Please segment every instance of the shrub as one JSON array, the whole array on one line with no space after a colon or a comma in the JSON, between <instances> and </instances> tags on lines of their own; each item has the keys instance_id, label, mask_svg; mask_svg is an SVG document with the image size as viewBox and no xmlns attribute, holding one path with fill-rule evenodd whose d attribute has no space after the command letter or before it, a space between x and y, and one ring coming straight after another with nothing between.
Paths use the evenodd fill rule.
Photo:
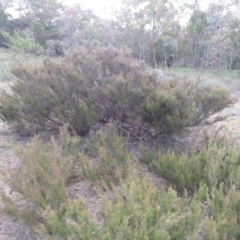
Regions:
<instances>
[{"instance_id":1,"label":"shrub","mask_svg":"<svg viewBox=\"0 0 240 240\"><path fill-rule=\"evenodd\" d=\"M174 234L180 240L183 236L183 230L184 222L188 215L187 200L178 198L176 192L170 188L168 191L162 190L161 193L152 185L143 178L141 178L133 173L133 175L125 181L121 181L121 187L114 188L114 198L113 200L105 198L104 206L102 212L105 221L104 230L105 231L103 239L173 239Z\"/></svg>"},{"instance_id":2,"label":"shrub","mask_svg":"<svg viewBox=\"0 0 240 240\"><path fill-rule=\"evenodd\" d=\"M52 239L52 236L56 236L63 240L74 239L82 239L80 240L89 239L95 240L99 239L100 233L95 224L90 220L89 214L85 207L83 203L80 199L69 201L61 215L57 214L53 209L46 209L42 214L43 219L46 221L38 227L37 232L45 239Z\"/></svg>"},{"instance_id":3,"label":"shrub","mask_svg":"<svg viewBox=\"0 0 240 240\"><path fill-rule=\"evenodd\" d=\"M116 131L113 126L111 126L105 129L105 133L99 132L90 134L90 142L85 145L88 153L83 156L79 158L79 163L83 176L91 181L106 185L108 188L112 188L112 184L117 183L120 179L124 179L128 176L129 172L129 168L131 168L131 162L132 156L128 152L128 144L127 139L118 136Z\"/></svg>"},{"instance_id":4,"label":"shrub","mask_svg":"<svg viewBox=\"0 0 240 240\"><path fill-rule=\"evenodd\" d=\"M92 134L92 140L84 146L84 141L79 146L79 139L68 135L66 129L62 132L62 136L58 141L58 145L53 138L49 144L43 144L38 137L34 137L25 147L18 147L17 152L20 159L19 168L11 172L9 178L11 188L20 194L21 198L13 199L3 194L6 211L16 216L29 224L45 239L50 239L54 236L64 239L143 239L147 238L152 239L161 237L168 239L180 238L184 235L185 223L189 216L188 206L189 198L179 199L176 192L172 189L159 191L156 187L145 179L139 176L139 173L131 162L131 155L127 154L125 142L111 128L103 134ZM91 219L81 199L71 199L66 196L66 183L71 176L77 174L81 177L86 177L98 182L104 188L98 189L99 197L103 197L105 186L109 184L112 191L109 199L106 195L101 213L103 224L99 229ZM90 162L90 156L95 157L98 153L99 164L89 165L88 171L83 171L80 158L84 157ZM112 181L108 182L111 176ZM114 179L119 180L114 183Z\"/></svg>"},{"instance_id":5,"label":"shrub","mask_svg":"<svg viewBox=\"0 0 240 240\"><path fill-rule=\"evenodd\" d=\"M5 121L7 121L18 130L29 131L38 131L42 129L57 128L62 125L67 123L75 132L83 135L88 132L90 126L98 122L107 122L111 119L124 119L131 116L133 118L136 114L144 98L151 92L154 87L154 80L150 75L145 73L145 65L132 58L130 53L125 49L120 50L113 48L107 48L95 47L91 44L77 48L69 55L64 58L53 60L48 59L40 63L35 62L23 64L13 70L14 74L19 77L19 81L12 86L12 94L5 93L1 99L1 118Z\"/></svg>"},{"instance_id":6,"label":"shrub","mask_svg":"<svg viewBox=\"0 0 240 240\"><path fill-rule=\"evenodd\" d=\"M188 127L195 126L202 122L202 120L208 118L210 114L217 112L232 103L233 99L231 99L230 94L227 90L210 84L205 84L199 80L195 81L190 79L173 76L174 77L167 78L161 85L161 90L151 93L142 106L141 110L143 121L152 125L156 134L163 133L173 133L183 129L183 128Z\"/></svg>"},{"instance_id":7,"label":"shrub","mask_svg":"<svg viewBox=\"0 0 240 240\"><path fill-rule=\"evenodd\" d=\"M70 136L66 128L62 129L60 138L44 144L38 137L34 137L25 147L17 147L15 150L20 160L19 167L9 173L9 186L14 190L16 198L7 196L3 192L4 209L32 226L42 239L105 239L171 239L238 239L240 235L239 228L240 205L239 178L239 155L237 150L229 145L224 141L207 141L203 149L184 154L162 154L158 153L152 161L148 160L158 173L162 170L166 178L182 190L181 196L171 187L163 186L159 188L149 179L142 174L132 156L127 149L127 141L118 136L114 128L110 127L97 133L91 133L90 138L84 140L77 137ZM66 194L68 181L73 178L81 181L84 177L96 182L96 193L99 200L100 217L101 222L97 223L92 220L90 215L82 200ZM195 189L190 197L182 188ZM151 157L151 153L144 156Z\"/></svg>"},{"instance_id":8,"label":"shrub","mask_svg":"<svg viewBox=\"0 0 240 240\"><path fill-rule=\"evenodd\" d=\"M204 216L199 224L199 229L201 229L202 235L204 240L217 239L239 239L240 235L239 224L239 208L240 204L239 200L240 194L239 189L237 189L235 185L230 185L232 187L226 188L222 182L219 187L220 188L215 188L210 191L210 190L206 185L202 185L199 190L195 195L193 201L196 202L202 201L202 212Z\"/></svg>"},{"instance_id":9,"label":"shrub","mask_svg":"<svg viewBox=\"0 0 240 240\"><path fill-rule=\"evenodd\" d=\"M181 197L186 197L186 191L192 195L189 207L191 211L188 218L185 223L186 230L190 228L195 230L183 236L187 239L199 239L199 237L206 240L213 239L238 239L240 235L239 226L239 193L239 177L240 167L239 160L240 153L238 148L219 136L213 139L206 138L202 149L194 150L194 149L187 153L179 153L169 152L163 153L158 151L157 153L149 152L145 149L140 160L150 165L151 169L159 175L169 181L178 192Z\"/></svg>"},{"instance_id":10,"label":"shrub","mask_svg":"<svg viewBox=\"0 0 240 240\"><path fill-rule=\"evenodd\" d=\"M60 37L60 34L57 28L52 26L44 27L42 23L41 25L41 22L31 19L30 22L31 22L31 26L30 27L33 33L37 43L45 47L46 45L47 40L52 39L56 39Z\"/></svg>"},{"instance_id":11,"label":"shrub","mask_svg":"<svg viewBox=\"0 0 240 240\"><path fill-rule=\"evenodd\" d=\"M19 167L9 172L10 176L8 180L10 187L22 195L26 204L35 205L27 209L25 208L21 209L10 197L3 195L4 200L6 204L6 211L10 214L16 215L21 219L31 224L36 223L41 217L41 212L48 207L56 212L56 214L60 214L62 210L62 206L66 204L67 200L65 192L65 187L71 176L75 174L77 155L76 149L79 145L79 140L76 138L71 138L67 136L66 129L61 132L62 137L62 141L60 145L52 138L50 143L44 145L38 136L36 136L24 147L19 146L14 148L15 152L20 160Z\"/></svg>"},{"instance_id":12,"label":"shrub","mask_svg":"<svg viewBox=\"0 0 240 240\"><path fill-rule=\"evenodd\" d=\"M77 234L81 234L82 239L148 239L197 239L201 238L205 240L212 239L239 239L239 191L233 186L226 191L222 183L218 189L211 191L203 184L191 199L186 194L179 198L177 192L171 188L165 189L157 189L155 185L135 171L133 170L129 176L125 179L120 181L120 184L112 190L111 194L99 193L99 197L104 200L101 206L101 216L104 222L98 231L93 223L89 222L89 218L80 200L74 201L69 205L70 211L66 210L66 214L61 218L56 218L53 212L46 211L49 227L56 235L62 237L61 239L67 239L66 236L71 239L77 238Z\"/></svg>"},{"instance_id":13,"label":"shrub","mask_svg":"<svg viewBox=\"0 0 240 240\"><path fill-rule=\"evenodd\" d=\"M13 52L18 53L29 53L33 54L40 55L44 53L44 48L40 45L37 43L35 43L34 39L29 38L20 36L20 35L16 30L13 35L11 35L7 32L2 32L3 37L6 39L6 44Z\"/></svg>"},{"instance_id":14,"label":"shrub","mask_svg":"<svg viewBox=\"0 0 240 240\"><path fill-rule=\"evenodd\" d=\"M13 73L20 79L12 86L12 93L2 93L0 100L0 118L8 122L16 129L26 133L38 132L44 129L55 129L65 124L69 124L69 129L80 135L86 135L94 124L98 123L105 124L113 121L118 123L119 133L128 134L139 139L149 135L150 137L165 133L169 134L180 130L187 126L192 126L198 124L211 114L227 106L232 100L229 93L225 90L206 85L192 80L178 78L174 76L162 83L157 83L157 78L155 74L148 71L145 64L134 59L128 49L118 49L111 47L107 48L96 46L91 42L77 48L63 58L51 60L46 58L43 62L27 62L14 68Z\"/></svg>"},{"instance_id":15,"label":"shrub","mask_svg":"<svg viewBox=\"0 0 240 240\"><path fill-rule=\"evenodd\" d=\"M177 153L173 151L167 151L165 154L160 151L153 153L148 153L148 151L143 149L143 154L139 161L149 164L152 170L160 176L164 178L174 185L181 193L186 189L192 194L195 191L204 183L211 190L219 187L221 183L224 183L225 188L228 189L232 184L240 188L239 182L240 160L240 153L237 148L224 139L218 136L213 141L206 140L202 148L200 149L193 149L186 153Z\"/></svg>"},{"instance_id":16,"label":"shrub","mask_svg":"<svg viewBox=\"0 0 240 240\"><path fill-rule=\"evenodd\" d=\"M105 188L110 188L119 181L120 178L125 179L131 167L130 156L127 152L127 142L117 135L113 127L109 127L104 133L92 133L90 139L86 142L77 137L70 136L66 127L61 130L60 138L57 140L51 138L51 142L44 144L37 135L28 143L23 147L19 146L14 148L15 151L20 160L19 168L10 171L8 178L8 183L11 188L19 194L18 199L13 199L4 193L1 194L5 204L5 210L8 214L13 215L30 225L38 225L42 223L41 228L43 232L61 232L62 236L67 236L67 233L75 226L68 225L68 217L79 224L80 219L87 219L87 213L77 220L75 211L85 211L83 203L79 201L72 202L72 200L67 198L66 191L66 187L69 181L74 178L86 178L97 183ZM90 234L91 230L84 229L85 234Z\"/></svg>"}]
</instances>

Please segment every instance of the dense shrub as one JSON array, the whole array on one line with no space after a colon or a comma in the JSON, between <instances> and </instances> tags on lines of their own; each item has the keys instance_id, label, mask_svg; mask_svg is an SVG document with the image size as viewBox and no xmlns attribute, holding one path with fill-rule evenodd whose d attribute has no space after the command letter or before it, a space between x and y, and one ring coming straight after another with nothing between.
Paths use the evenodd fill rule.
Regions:
<instances>
[{"instance_id":1,"label":"dense shrub","mask_svg":"<svg viewBox=\"0 0 240 240\"><path fill-rule=\"evenodd\" d=\"M162 157L164 164L170 161L166 169L162 163L163 171L169 174L164 176L178 186L178 180L187 188L197 184L197 188L190 197L186 190L180 195L173 188L162 185L160 189L148 178L142 174L131 154L127 151L127 141L118 136L112 127L101 132L91 134L89 139L84 140L69 135L66 128L62 130L60 139L44 144L37 136L24 147L17 147L16 151L20 160L19 167L9 173L9 183L15 194L19 193L17 199L2 192L2 198L4 202L4 210L31 225L38 233L42 239L87 239L98 239L102 240L119 239L168 239L172 240L181 239L239 239L239 216L240 212L239 201L240 197L239 186L239 152L237 148L232 148L222 141L215 141L207 144L198 154L194 152L184 155L179 155L180 163L186 167L186 171L177 161L177 155L171 154L171 158L159 152L153 162L156 172L160 171L158 163ZM75 180L81 181L86 178L94 182L99 182L95 186L98 201L97 210L100 218L99 223L93 220L81 198L76 198L72 195L67 195L67 183L73 176ZM192 171L187 165L193 166L193 161L196 166ZM185 156L192 156L191 160L185 161ZM196 178L204 176L198 183ZM199 158L205 159L208 155L207 163ZM174 169L172 163L176 164ZM193 181L192 185L188 181Z\"/></svg>"},{"instance_id":2,"label":"dense shrub","mask_svg":"<svg viewBox=\"0 0 240 240\"><path fill-rule=\"evenodd\" d=\"M44 220L44 224L42 224L36 229L39 234L45 239L54 239L51 237L56 236L60 239L66 240L71 239L78 239L83 240L87 239L96 240L100 239L100 233L97 228L96 224L91 221L89 214L84 204L80 199L75 199L77 200L72 200L68 202L68 203L64 208L61 215L57 214L53 209L48 208L42 212L42 216Z\"/></svg>"},{"instance_id":3,"label":"dense shrub","mask_svg":"<svg viewBox=\"0 0 240 240\"><path fill-rule=\"evenodd\" d=\"M240 237L239 221L240 201L239 202L240 193L239 189L233 184L229 188L225 188L224 183L221 183L219 188L214 188L211 190L205 185L201 186L199 191L196 192L193 199L194 203L201 202L202 209L201 207L203 217L198 226L200 230L204 240L217 239L239 239ZM195 237L191 239L196 239Z\"/></svg>"},{"instance_id":4,"label":"dense shrub","mask_svg":"<svg viewBox=\"0 0 240 240\"><path fill-rule=\"evenodd\" d=\"M184 224L188 216L188 199L179 199L176 192L172 190L159 192L155 186L140 176L138 171L133 167L132 158L126 149L126 141L116 135L112 126L103 133L92 134L91 140L80 144L80 139L68 135L65 128L61 134L58 145L53 138L49 144L43 144L38 137L33 138L25 147L17 147L16 152L20 159L19 168L10 172L9 181L11 188L21 195L17 200L2 194L5 205L5 210L29 224L45 239L50 239L54 235L64 239L119 239L136 239L164 237L168 239L171 235L176 237L184 236ZM87 178L98 182L101 187L98 191L99 197L103 197L107 185L111 186L112 192L109 196L114 196L114 200L106 196L101 211L101 216L104 221L101 229L97 228L95 223L91 221L90 217L81 199L71 199L66 196L66 185L68 180L72 175L76 176L78 173L81 178ZM88 158L89 167L82 169L82 158ZM90 161L90 157L94 158L98 157L98 163ZM112 181L108 182L111 173ZM124 163L124 168L120 166ZM114 179L119 179L115 183Z\"/></svg>"},{"instance_id":5,"label":"dense shrub","mask_svg":"<svg viewBox=\"0 0 240 240\"><path fill-rule=\"evenodd\" d=\"M237 147L233 146L223 138L218 137L213 141L209 141L207 138L201 150L197 149L193 149L186 153L178 153L171 151L164 153L160 151L156 151L156 153L149 152L145 150L142 151L142 156L140 160L145 163L150 165L151 169L159 175L167 180L175 186L178 191L183 192L185 189L192 193L198 189L204 183L210 191L219 187L222 182L224 185L225 189L229 189L232 184L239 188L240 178L239 179L240 163L240 153Z\"/></svg>"},{"instance_id":6,"label":"dense shrub","mask_svg":"<svg viewBox=\"0 0 240 240\"><path fill-rule=\"evenodd\" d=\"M105 133L99 132L90 134L91 140L87 143L86 148L88 152L85 156L81 155L79 159L79 163L81 170L82 176L94 182L100 183L104 183L108 188L111 188L113 183L119 182L119 179L123 179L127 177L129 173L129 169L128 168L132 165L130 164L132 157L132 155L128 153L128 144L127 139L118 136L116 131L113 126L111 126L105 129Z\"/></svg>"},{"instance_id":7,"label":"dense shrub","mask_svg":"<svg viewBox=\"0 0 240 240\"><path fill-rule=\"evenodd\" d=\"M179 198L174 190L170 188L168 190L164 189L159 189L145 178L133 173L129 178L121 182L120 186L113 189L114 198L112 199L104 196L105 199L102 212L105 221L103 239L170 239L183 239L193 232L197 221L200 216L196 215L195 210L191 211L191 204L188 197ZM195 220L191 226L187 221Z\"/></svg>"},{"instance_id":8,"label":"dense shrub","mask_svg":"<svg viewBox=\"0 0 240 240\"><path fill-rule=\"evenodd\" d=\"M44 53L44 48L40 45L34 41L35 40L28 37L22 37L18 32L14 32L11 36L8 32L3 32L1 33L6 40L5 44L14 52L17 53L22 53L20 54L29 53L39 55Z\"/></svg>"},{"instance_id":9,"label":"dense shrub","mask_svg":"<svg viewBox=\"0 0 240 240\"><path fill-rule=\"evenodd\" d=\"M124 179L128 174L128 169L130 165L130 154L127 153L127 141L119 137L113 127L108 127L104 133L92 133L89 141L84 141L77 137L70 136L65 126L61 131L60 135L60 139L56 140L52 137L50 142L45 144L37 135L28 143L24 147L20 146L12 148L20 159L20 163L18 168L10 171L8 181L8 183L12 189L20 193L20 198L24 196L24 201L33 207L27 208L22 208L10 197L4 194L2 196L6 205L5 211L23 220L29 224L33 224L39 221L43 212L52 210L56 216L61 216L68 206L68 201L66 193L66 185L74 178L84 178L96 182L105 187L109 188L120 179ZM77 205L80 206L82 204L78 202Z\"/></svg>"},{"instance_id":10,"label":"dense shrub","mask_svg":"<svg viewBox=\"0 0 240 240\"><path fill-rule=\"evenodd\" d=\"M148 96L145 102L142 106L142 117L144 121L152 125L156 133L172 133L182 129L188 126L195 126L202 122L202 120L207 118L209 115L222 109L231 103L230 93L221 87L207 84L199 80L194 81L190 79L174 76L165 79L165 81L162 81L161 88L159 91L154 92Z\"/></svg>"},{"instance_id":11,"label":"dense shrub","mask_svg":"<svg viewBox=\"0 0 240 240\"><path fill-rule=\"evenodd\" d=\"M156 83L150 74L146 74L145 65L132 58L130 53L125 49L119 50L112 48L107 48L94 47L92 44L80 47L64 58L53 60L47 59L41 63L33 62L28 62L14 69L13 72L20 80L12 86L12 94L3 94L1 100L1 116L3 120L7 121L17 129L26 131L31 130L47 129L60 126L66 123L68 123L72 129L80 135L85 135L88 131L90 126L98 122L107 122L111 119L124 119L128 117L134 118L142 101L154 88Z\"/></svg>"},{"instance_id":12,"label":"dense shrub","mask_svg":"<svg viewBox=\"0 0 240 240\"><path fill-rule=\"evenodd\" d=\"M45 47L46 45L47 40L54 39L56 39L60 37L60 35L59 31L56 27L50 26L44 27L39 21L33 20L32 19L28 21L32 22L30 27L33 33L37 43Z\"/></svg>"},{"instance_id":13,"label":"dense shrub","mask_svg":"<svg viewBox=\"0 0 240 240\"><path fill-rule=\"evenodd\" d=\"M78 159L77 153L77 149L79 146L79 139L74 137L70 138L65 129L61 133L61 144L57 144L57 141L52 138L50 142L44 145L38 136L36 136L24 147L18 146L13 149L20 160L19 167L17 169L10 170L9 175L8 184L23 197L25 202L31 205L33 207L24 208L20 209L17 203L20 199L16 202L4 194L2 195L7 206L5 210L9 213L15 215L30 224L33 224L37 222L40 216L41 212L47 208L54 210L56 214L60 214L64 205L66 204L67 200L65 192L65 187L69 179L75 174L75 170L77 166L76 163Z\"/></svg>"},{"instance_id":14,"label":"dense shrub","mask_svg":"<svg viewBox=\"0 0 240 240\"><path fill-rule=\"evenodd\" d=\"M148 70L145 64L134 59L128 49L116 49L112 47L105 48L96 46L92 43L80 46L64 57L52 60L47 58L42 62L30 61L13 68L13 73L20 79L12 87L12 93L2 93L0 101L0 115L3 120L8 122L16 129L25 132L37 132L43 129L58 128L64 124L69 124L69 129L74 131L79 135L84 135L88 133L91 127L97 123L107 123L111 121L118 122L119 130L139 138L150 134L171 133L190 125L195 125L210 114L223 108L232 101L229 94L225 90L202 84L193 80L180 79L176 76L171 77L159 83L155 74Z\"/></svg>"}]
</instances>

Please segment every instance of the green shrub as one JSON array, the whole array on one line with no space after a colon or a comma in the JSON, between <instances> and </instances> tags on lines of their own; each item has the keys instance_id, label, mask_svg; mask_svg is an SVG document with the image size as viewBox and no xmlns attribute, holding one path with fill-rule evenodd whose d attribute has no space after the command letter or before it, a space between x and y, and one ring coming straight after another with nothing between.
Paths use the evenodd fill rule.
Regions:
<instances>
[{"instance_id":1,"label":"green shrub","mask_svg":"<svg viewBox=\"0 0 240 240\"><path fill-rule=\"evenodd\" d=\"M169 153L145 154L145 161L150 163L151 167L180 189L181 195L171 187L163 185L160 189L150 179L143 176L133 156L128 150L127 140L118 136L115 130L112 126L96 133L91 133L89 138L85 140L69 135L66 127L61 130L61 137L55 141L52 137L51 142L44 144L38 137L34 137L25 147L17 147L15 150L20 160L18 168L9 172L8 182L15 194L11 196L2 193L5 211L28 223L39 235L43 239L98 239L102 240L121 239L168 239L172 240L181 239L239 239L240 204L239 177L239 157L238 150L222 139L212 141L206 140L203 149L183 154ZM98 203L100 222L93 221L81 198L76 198L67 195L67 183L73 178L81 181L85 178L97 183L95 187ZM190 195L184 189L193 190Z\"/></svg>"},{"instance_id":2,"label":"green shrub","mask_svg":"<svg viewBox=\"0 0 240 240\"><path fill-rule=\"evenodd\" d=\"M44 48L40 45L37 43L35 43L34 39L29 38L20 36L20 35L16 30L13 35L10 35L10 34L6 32L2 32L3 35L7 42L6 43L6 44L13 52L18 53L29 53L33 54L40 55L44 53Z\"/></svg>"},{"instance_id":3,"label":"green shrub","mask_svg":"<svg viewBox=\"0 0 240 240\"><path fill-rule=\"evenodd\" d=\"M230 95L226 90L203 84L193 80L185 79L179 79L176 75L160 83L157 82L157 76L147 70L147 66L133 58L130 52L126 49L107 48L96 46L92 43L86 43L60 59L46 59L42 62L34 61L23 63L11 71L19 78L12 87L12 93L2 92L0 100L0 117L14 128L25 133L39 132L44 129L55 129L65 124L69 124L69 129L82 136L87 134L93 125L100 123L106 124L113 121L118 123L119 132L130 135L139 139L148 136L152 137L164 133L172 133L180 130L187 126L197 125L211 114L225 107L232 102Z\"/></svg>"},{"instance_id":4,"label":"green shrub","mask_svg":"<svg viewBox=\"0 0 240 240\"><path fill-rule=\"evenodd\" d=\"M43 219L46 221L41 225L37 228L37 232L45 239L52 239L52 236L56 236L63 240L74 239L78 239L83 240L88 239L95 240L99 239L100 233L96 226L90 219L89 214L81 200L77 199L77 200L68 201L68 203L65 207L61 215L57 214L54 210L50 209L46 209L42 214Z\"/></svg>"},{"instance_id":5,"label":"green shrub","mask_svg":"<svg viewBox=\"0 0 240 240\"><path fill-rule=\"evenodd\" d=\"M183 239L193 233L199 220L201 219L200 204L199 202L192 206L190 200L187 196L180 198L177 196L177 192L170 188L167 190L163 189L158 189L150 181L143 177L141 177L135 172L125 180L121 182L120 186L113 189L114 199L105 197L102 214L105 221L104 230L105 232L102 239L157 239Z\"/></svg>"},{"instance_id":6,"label":"green shrub","mask_svg":"<svg viewBox=\"0 0 240 240\"><path fill-rule=\"evenodd\" d=\"M199 228L201 229L202 235L204 240L217 239L239 239L240 235L239 224L239 208L240 204L239 200L240 194L239 189L237 189L235 185L231 185L231 187L227 188L225 186L222 182L218 188L213 188L211 191L204 183L200 188L194 195L193 202L201 202L203 218L201 222L199 222Z\"/></svg>"},{"instance_id":7,"label":"green shrub","mask_svg":"<svg viewBox=\"0 0 240 240\"><path fill-rule=\"evenodd\" d=\"M128 143L126 139L119 137L116 131L113 126L112 126L105 129L105 133L99 132L90 134L90 142L86 144L87 154L82 155L79 159L79 163L83 176L91 181L106 185L109 188L111 188L113 184L118 182L121 177L123 179L129 175L129 167L131 166L131 162L132 156L128 152Z\"/></svg>"},{"instance_id":8,"label":"green shrub","mask_svg":"<svg viewBox=\"0 0 240 240\"><path fill-rule=\"evenodd\" d=\"M31 224L34 224L40 216L42 211L48 207L56 212L56 214L60 214L62 210L62 206L66 204L67 200L65 192L65 187L68 181L75 174L76 165L76 161L78 157L76 149L79 145L79 140L76 138L67 136L66 129L61 132L62 137L62 141L60 145L52 138L50 143L44 145L38 136L36 136L24 147L21 146L14 148L15 152L20 160L19 166L17 169L10 171L8 182L11 188L18 192L20 195L24 197L24 201L29 204L33 204L33 206L28 209L23 208L22 210L10 197L3 195L4 200L6 204L6 211L10 214L16 215L21 219Z\"/></svg>"},{"instance_id":9,"label":"green shrub","mask_svg":"<svg viewBox=\"0 0 240 240\"><path fill-rule=\"evenodd\" d=\"M142 106L142 115L143 121L151 124L156 134L163 133L172 133L183 129L184 127L195 126L202 122L202 120L207 118L211 114L224 108L233 101L230 96L230 94L226 89L201 82L200 80L196 81L189 79L173 76L163 82L160 90L150 94L145 102Z\"/></svg>"},{"instance_id":10,"label":"green shrub","mask_svg":"<svg viewBox=\"0 0 240 240\"><path fill-rule=\"evenodd\" d=\"M124 120L127 118L133 118L138 114L138 110L144 99L156 86L156 82L152 75L146 73L144 64L134 60L129 52L125 49L120 50L113 48L103 48L94 46L91 44L86 44L85 46L81 46L63 58L52 60L46 59L42 63L34 62L28 62L14 69L13 72L19 79L12 88L12 94L3 93L1 99L1 118L5 121L9 122L15 129L25 131L38 131L42 129L57 128L64 124L69 124L71 129L80 135L86 134L91 126L99 122L105 123L113 119Z\"/></svg>"},{"instance_id":11,"label":"green shrub","mask_svg":"<svg viewBox=\"0 0 240 240\"><path fill-rule=\"evenodd\" d=\"M81 202L77 202L73 203L72 200L67 198L66 191L66 186L71 179L80 177L85 178L97 183L105 188L110 188L119 181L120 178L125 179L131 167L130 156L127 152L127 141L119 137L113 127L106 128L104 133L92 133L89 140L85 141L77 137L70 136L66 127L61 130L60 138L57 140L51 138L51 142L44 144L37 135L25 146L19 146L14 148L15 152L19 158L20 162L18 168L10 171L7 180L10 187L20 195L17 199L13 199L4 193L1 194L5 204L5 210L8 214L13 215L31 225L43 223L42 229L46 232L51 226L48 226L48 222L57 225L52 227L56 229L60 222L65 221L70 213L76 208L76 211L84 208ZM63 231L63 235L68 232L71 227L69 226ZM54 232L54 230L49 230L49 232ZM86 218L85 214L81 217Z\"/></svg>"},{"instance_id":12,"label":"green shrub","mask_svg":"<svg viewBox=\"0 0 240 240\"><path fill-rule=\"evenodd\" d=\"M164 189L158 189L147 179L141 176L134 169L129 176L125 180L120 180L120 184L112 189L111 194L99 193L99 197L104 200L101 206L101 217L103 221L98 230L89 219L88 215L83 205L80 200L74 201L68 206L70 210L67 209L60 219L51 211L46 211L45 216L48 224L47 227L53 233L63 239L76 239L78 235L83 237L81 239L147 239L197 239L201 238L205 240L216 239L239 239L239 192L233 185L229 190L225 191L222 185L210 193L206 185L202 185L193 198L188 197L186 194L180 198L172 188Z\"/></svg>"},{"instance_id":13,"label":"green shrub","mask_svg":"<svg viewBox=\"0 0 240 240\"><path fill-rule=\"evenodd\" d=\"M45 47L46 45L47 40L52 39L56 39L60 37L60 35L59 30L55 27L49 27L45 28L41 23L41 22L34 20L30 20L31 22L31 29L34 35L34 37L36 40L37 44L41 44L40 45Z\"/></svg>"},{"instance_id":14,"label":"green shrub","mask_svg":"<svg viewBox=\"0 0 240 240\"><path fill-rule=\"evenodd\" d=\"M185 197L187 191L192 196L189 207L191 209L191 213L185 223L185 228L189 230L189 227L194 230L185 235L185 239L202 239L206 240L215 239L239 239L240 235L239 226L240 207L239 203L240 191L239 192L240 153L238 147L233 145L224 139L217 136L213 140L207 137L202 148L197 150L192 150L187 153L179 153L169 152L163 153L158 151L157 153L149 152L145 149L140 160L150 165L151 169L160 176L167 180L178 190L179 196Z\"/></svg>"},{"instance_id":15,"label":"green shrub","mask_svg":"<svg viewBox=\"0 0 240 240\"><path fill-rule=\"evenodd\" d=\"M177 153L173 151L169 151L165 153L159 152L150 154L148 151L144 150L140 161L144 162L150 165L151 169L159 175L167 180L171 183L181 192L185 189L192 193L199 188L200 184L205 184L211 190L219 187L222 182L227 190L232 184L240 188L240 178L239 174L240 170L240 154L239 149L228 142L223 138L217 137L212 141L206 141L202 148L199 150L193 149L186 153Z\"/></svg>"}]
</instances>

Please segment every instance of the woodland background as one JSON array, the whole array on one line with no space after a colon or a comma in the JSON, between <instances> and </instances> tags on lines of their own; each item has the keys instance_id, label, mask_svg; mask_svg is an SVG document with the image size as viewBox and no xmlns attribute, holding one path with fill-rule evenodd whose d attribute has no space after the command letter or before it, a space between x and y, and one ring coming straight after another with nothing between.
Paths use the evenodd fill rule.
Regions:
<instances>
[{"instance_id":1,"label":"woodland background","mask_svg":"<svg viewBox=\"0 0 240 240\"><path fill-rule=\"evenodd\" d=\"M221 3L210 2L207 8L203 8L197 0L191 4L186 4L168 0L127 0L123 1L123 6L114 13L115 18L109 19L104 19L94 15L92 11L84 9L80 5L70 6L65 6L56 0L49 1L43 0L35 1L31 0L7 1L2 0L0 3L0 47L6 47L6 36L1 32L4 31L11 35L17 32L23 37L29 38L43 47L46 54L51 55L58 54L62 54L63 49L68 49L75 45L80 43L85 40L93 40L104 46L112 45L118 47L126 46L131 49L135 58L144 60L153 66L170 67L185 67L196 68L227 69L231 70L239 68L239 44L240 40L239 17L240 7L238 1L224 1ZM15 8L15 17L8 14L9 8Z\"/></svg>"}]
</instances>

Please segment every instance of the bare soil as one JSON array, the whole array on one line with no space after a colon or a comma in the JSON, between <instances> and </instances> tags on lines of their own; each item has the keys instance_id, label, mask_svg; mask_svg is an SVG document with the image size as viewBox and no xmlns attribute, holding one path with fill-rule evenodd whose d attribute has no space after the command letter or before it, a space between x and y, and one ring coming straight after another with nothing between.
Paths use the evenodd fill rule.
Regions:
<instances>
[{"instance_id":1,"label":"bare soil","mask_svg":"<svg viewBox=\"0 0 240 240\"><path fill-rule=\"evenodd\" d=\"M8 196L14 195L13 189L10 189L4 181L4 177L9 169L10 168L16 168L18 164L18 160L11 149L9 148L9 144L11 144L23 141L20 137L13 134L11 132L8 128L9 127L0 121L0 190L6 192ZM0 213L0 240L33 240L37 237L33 235L27 227L20 223L15 219L8 216L2 211ZM3 205L0 199L0 208L3 209Z\"/></svg>"},{"instance_id":2,"label":"bare soil","mask_svg":"<svg viewBox=\"0 0 240 240\"><path fill-rule=\"evenodd\" d=\"M207 124L204 124L190 129L191 132L189 136L183 140L189 143L193 144L197 144L202 138L203 134L205 133L209 136L213 136L217 133L218 136L224 136L234 142L234 144L240 144L240 92L236 90L232 95L236 100L234 104L231 105L221 111L217 113L212 115L207 121Z\"/></svg>"}]
</instances>

